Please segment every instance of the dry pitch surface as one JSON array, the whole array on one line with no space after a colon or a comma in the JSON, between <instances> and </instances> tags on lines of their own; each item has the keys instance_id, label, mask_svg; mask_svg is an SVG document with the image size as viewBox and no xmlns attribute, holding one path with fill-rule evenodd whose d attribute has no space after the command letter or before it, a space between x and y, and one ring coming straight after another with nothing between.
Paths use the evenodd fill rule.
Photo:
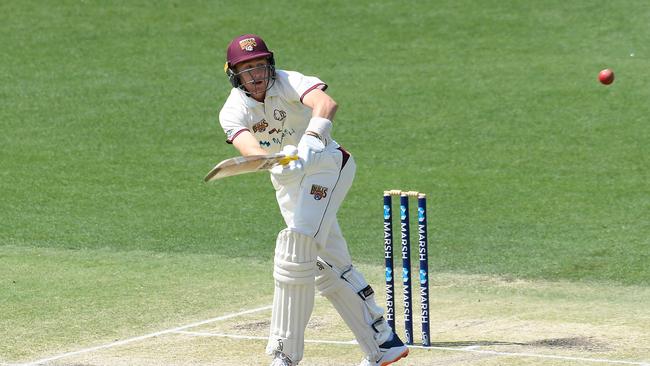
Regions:
<instances>
[{"instance_id":1,"label":"dry pitch surface","mask_svg":"<svg viewBox=\"0 0 650 366\"><path fill-rule=\"evenodd\" d=\"M431 329L432 349L413 347L409 356L395 365L650 365L650 292L649 288L567 283L533 282L480 276L438 275L431 282ZM130 365L269 365L269 358L263 354L269 323L270 311L266 303L253 311L231 317L223 317L195 326L181 326L175 330L164 330L160 333L110 344L96 344L76 347L77 354L52 354L53 359L38 364L87 366ZM317 297L316 306L306 334L307 344L302 365L357 365L362 356L351 335L325 298ZM414 297L415 340L420 341L418 315L419 298ZM398 330L403 331L401 307L397 307ZM362 268L367 273L381 273L379 268ZM384 297L381 286L375 285L381 303ZM373 277L370 282L380 284L381 278Z\"/></svg>"}]
</instances>

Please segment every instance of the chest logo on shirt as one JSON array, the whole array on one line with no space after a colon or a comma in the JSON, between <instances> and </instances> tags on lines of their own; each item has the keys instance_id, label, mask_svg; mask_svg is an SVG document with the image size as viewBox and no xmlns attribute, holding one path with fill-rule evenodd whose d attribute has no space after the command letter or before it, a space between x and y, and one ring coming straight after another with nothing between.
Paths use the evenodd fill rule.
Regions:
<instances>
[{"instance_id":1,"label":"chest logo on shirt","mask_svg":"<svg viewBox=\"0 0 650 366\"><path fill-rule=\"evenodd\" d=\"M286 117L287 115L285 111L276 109L274 111L274 118L278 121L283 121Z\"/></svg>"},{"instance_id":2,"label":"chest logo on shirt","mask_svg":"<svg viewBox=\"0 0 650 366\"><path fill-rule=\"evenodd\" d=\"M320 200L323 198L327 197L327 194L328 188L315 184L313 184L311 188L310 194L313 195L315 200Z\"/></svg>"},{"instance_id":3,"label":"chest logo on shirt","mask_svg":"<svg viewBox=\"0 0 650 366\"><path fill-rule=\"evenodd\" d=\"M262 119L262 120L254 125L253 124L253 129L254 133L260 132L264 132L268 126L268 124L265 119Z\"/></svg>"}]
</instances>

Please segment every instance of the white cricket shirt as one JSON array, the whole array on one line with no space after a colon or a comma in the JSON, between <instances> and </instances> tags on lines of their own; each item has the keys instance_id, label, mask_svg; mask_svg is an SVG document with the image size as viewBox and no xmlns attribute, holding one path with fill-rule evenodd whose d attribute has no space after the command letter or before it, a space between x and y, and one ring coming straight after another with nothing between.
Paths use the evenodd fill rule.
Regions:
<instances>
[{"instance_id":1,"label":"white cricket shirt","mask_svg":"<svg viewBox=\"0 0 650 366\"><path fill-rule=\"evenodd\" d=\"M308 125L312 112L311 108L304 105L302 101L306 94L315 89L325 90L328 86L318 78L292 71L276 70L276 79L274 84L266 93L264 104L249 97L241 90L234 87L219 114L220 123L227 136L226 142L231 143L240 133L248 129L257 139L261 147L270 153L280 152L283 146L290 145L297 146Z\"/></svg>"}]
</instances>

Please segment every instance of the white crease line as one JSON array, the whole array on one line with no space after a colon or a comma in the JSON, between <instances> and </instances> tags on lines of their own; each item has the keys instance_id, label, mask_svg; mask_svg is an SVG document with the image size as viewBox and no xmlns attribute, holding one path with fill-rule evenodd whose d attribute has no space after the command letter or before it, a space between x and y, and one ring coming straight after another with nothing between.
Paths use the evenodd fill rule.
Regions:
<instances>
[{"instance_id":1,"label":"white crease line","mask_svg":"<svg viewBox=\"0 0 650 366\"><path fill-rule=\"evenodd\" d=\"M62 354L23 364L17 364L12 366L33 366L43 364L52 361L80 354L87 353L119 346L159 336L184 330L190 328L224 320L244 315L271 309L273 305L268 305L259 308L248 310L233 314L226 315L193 323L179 327L171 329L156 332L144 335L98 346Z\"/></svg>"},{"instance_id":2,"label":"white crease line","mask_svg":"<svg viewBox=\"0 0 650 366\"><path fill-rule=\"evenodd\" d=\"M465 352L485 354L513 357L528 357L537 358L556 359L570 361L577 361L597 363L622 364L627 365L650 366L650 363L639 361L626 361L620 360L600 359L577 357L553 355L531 353L509 352L503 352L477 349L473 346L460 348L432 346L428 347L413 345L407 347L429 350L441 350L457 352ZM230 334L202 332L178 331L174 333L198 336L209 337L221 337L237 339L254 340L267 340L269 337L236 335ZM357 341L335 341L313 340L305 340L306 343L341 344L342 345L356 345Z\"/></svg>"},{"instance_id":3,"label":"white crease line","mask_svg":"<svg viewBox=\"0 0 650 366\"><path fill-rule=\"evenodd\" d=\"M253 340L268 340L268 337L258 336L250 336L229 334L187 331L178 331L174 333L196 336L209 337L220 337L236 339ZM304 343L330 344L355 345L357 344L356 340L346 341L319 340L310 340L306 339Z\"/></svg>"},{"instance_id":4,"label":"white crease line","mask_svg":"<svg viewBox=\"0 0 650 366\"><path fill-rule=\"evenodd\" d=\"M469 346L463 347L463 349L468 350L476 350L480 349L481 346L475 345L473 346Z\"/></svg>"}]
</instances>

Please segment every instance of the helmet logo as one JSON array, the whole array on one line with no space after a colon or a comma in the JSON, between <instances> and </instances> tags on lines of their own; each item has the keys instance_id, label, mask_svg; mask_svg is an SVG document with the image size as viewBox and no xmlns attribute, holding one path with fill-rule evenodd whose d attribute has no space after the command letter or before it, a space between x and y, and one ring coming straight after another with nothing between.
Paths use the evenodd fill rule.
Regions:
<instances>
[{"instance_id":1,"label":"helmet logo","mask_svg":"<svg viewBox=\"0 0 650 366\"><path fill-rule=\"evenodd\" d=\"M247 39L240 40L239 43L241 49L250 52L254 50L254 49L257 45L255 38L245 38Z\"/></svg>"}]
</instances>

